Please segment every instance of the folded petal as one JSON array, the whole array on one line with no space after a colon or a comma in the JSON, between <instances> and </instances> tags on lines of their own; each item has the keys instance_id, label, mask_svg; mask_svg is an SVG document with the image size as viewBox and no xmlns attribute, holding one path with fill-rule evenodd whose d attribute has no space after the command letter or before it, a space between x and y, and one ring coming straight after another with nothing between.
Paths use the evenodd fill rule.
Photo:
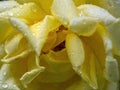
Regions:
<instances>
[{"instance_id":1,"label":"folded petal","mask_svg":"<svg viewBox=\"0 0 120 90\"><path fill-rule=\"evenodd\" d=\"M45 54L41 55L40 60L41 58L41 64L46 67L45 71L39 75L40 76L36 78L40 81L38 82L49 83L60 83L68 80L74 76L75 74L75 73L72 68L71 63L69 61L66 51L66 49L64 49L62 50L57 52L53 51L51 51L47 54Z\"/></svg>"},{"instance_id":2,"label":"folded petal","mask_svg":"<svg viewBox=\"0 0 120 90\"><path fill-rule=\"evenodd\" d=\"M23 74L20 79L20 80L25 88L26 87L27 87L28 84L32 82L32 80L36 78L40 73L44 71L45 68L39 65L39 57L35 55L34 51L33 53L28 54L32 56L30 57L28 57L28 71Z\"/></svg>"}]
</instances>

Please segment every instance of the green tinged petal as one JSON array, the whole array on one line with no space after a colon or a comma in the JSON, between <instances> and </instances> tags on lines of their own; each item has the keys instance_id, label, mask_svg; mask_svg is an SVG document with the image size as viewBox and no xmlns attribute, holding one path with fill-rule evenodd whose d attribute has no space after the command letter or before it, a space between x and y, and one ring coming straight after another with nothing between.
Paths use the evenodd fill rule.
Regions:
<instances>
[{"instance_id":1,"label":"green tinged petal","mask_svg":"<svg viewBox=\"0 0 120 90\"><path fill-rule=\"evenodd\" d=\"M120 56L120 45L119 47L120 43L119 41L120 41L119 35L120 31L120 19L119 19L117 20L108 26L107 25L107 29L109 33L110 38L112 41L113 46L113 50L114 54Z\"/></svg>"},{"instance_id":2,"label":"green tinged petal","mask_svg":"<svg viewBox=\"0 0 120 90\"><path fill-rule=\"evenodd\" d=\"M107 56L106 58L105 71L106 79L111 82L118 82L119 80L119 72L117 60L115 59L111 56Z\"/></svg>"}]
</instances>

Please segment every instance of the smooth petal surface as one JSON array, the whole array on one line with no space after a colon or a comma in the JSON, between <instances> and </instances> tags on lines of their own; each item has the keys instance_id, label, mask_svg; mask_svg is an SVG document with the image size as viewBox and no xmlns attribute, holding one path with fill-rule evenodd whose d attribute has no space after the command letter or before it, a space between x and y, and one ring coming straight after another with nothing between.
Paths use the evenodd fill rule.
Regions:
<instances>
[{"instance_id":1,"label":"smooth petal surface","mask_svg":"<svg viewBox=\"0 0 120 90\"><path fill-rule=\"evenodd\" d=\"M77 69L78 68L82 65L85 59L85 55L83 43L81 39L76 35L72 33L73 34L68 34L66 38L66 47L68 55L69 58L74 70L76 71Z\"/></svg>"}]
</instances>

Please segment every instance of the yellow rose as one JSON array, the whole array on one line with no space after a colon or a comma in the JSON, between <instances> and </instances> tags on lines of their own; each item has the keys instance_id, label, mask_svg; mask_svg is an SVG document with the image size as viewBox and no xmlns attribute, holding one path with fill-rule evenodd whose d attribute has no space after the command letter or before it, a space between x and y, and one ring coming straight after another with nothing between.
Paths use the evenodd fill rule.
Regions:
<instances>
[{"instance_id":1,"label":"yellow rose","mask_svg":"<svg viewBox=\"0 0 120 90\"><path fill-rule=\"evenodd\" d=\"M110 9L109 11L104 4L108 1L106 0L102 0L97 2L93 0L43 0L16 0L14 1L11 0L7 1L0 1L0 90L114 90L119 90L120 72L120 41L119 37L120 31L120 21L118 13L114 12ZM114 4L116 10L119 10L119 8L113 0L109 0ZM104 3L103 5L100 3ZM113 12L113 14L109 13Z\"/></svg>"}]
</instances>

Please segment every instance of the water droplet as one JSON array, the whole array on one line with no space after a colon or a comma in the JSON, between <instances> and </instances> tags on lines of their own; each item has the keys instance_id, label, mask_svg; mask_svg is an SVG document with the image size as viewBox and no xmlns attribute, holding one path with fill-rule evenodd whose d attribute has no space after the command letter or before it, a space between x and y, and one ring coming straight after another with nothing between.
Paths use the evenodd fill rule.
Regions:
<instances>
[{"instance_id":1,"label":"water droplet","mask_svg":"<svg viewBox=\"0 0 120 90\"><path fill-rule=\"evenodd\" d=\"M17 25L16 23L12 23L15 28Z\"/></svg>"},{"instance_id":2,"label":"water droplet","mask_svg":"<svg viewBox=\"0 0 120 90\"><path fill-rule=\"evenodd\" d=\"M5 72L3 73L4 77L7 73Z\"/></svg>"},{"instance_id":3,"label":"water droplet","mask_svg":"<svg viewBox=\"0 0 120 90\"><path fill-rule=\"evenodd\" d=\"M3 89L8 88L8 85L4 83L3 85L2 83L2 88L5 88Z\"/></svg>"},{"instance_id":4,"label":"water droplet","mask_svg":"<svg viewBox=\"0 0 120 90\"><path fill-rule=\"evenodd\" d=\"M8 7L4 6L3 9L6 9Z\"/></svg>"},{"instance_id":5,"label":"water droplet","mask_svg":"<svg viewBox=\"0 0 120 90\"><path fill-rule=\"evenodd\" d=\"M9 17L10 16L13 16L13 13L12 12L8 12Z\"/></svg>"}]
</instances>

